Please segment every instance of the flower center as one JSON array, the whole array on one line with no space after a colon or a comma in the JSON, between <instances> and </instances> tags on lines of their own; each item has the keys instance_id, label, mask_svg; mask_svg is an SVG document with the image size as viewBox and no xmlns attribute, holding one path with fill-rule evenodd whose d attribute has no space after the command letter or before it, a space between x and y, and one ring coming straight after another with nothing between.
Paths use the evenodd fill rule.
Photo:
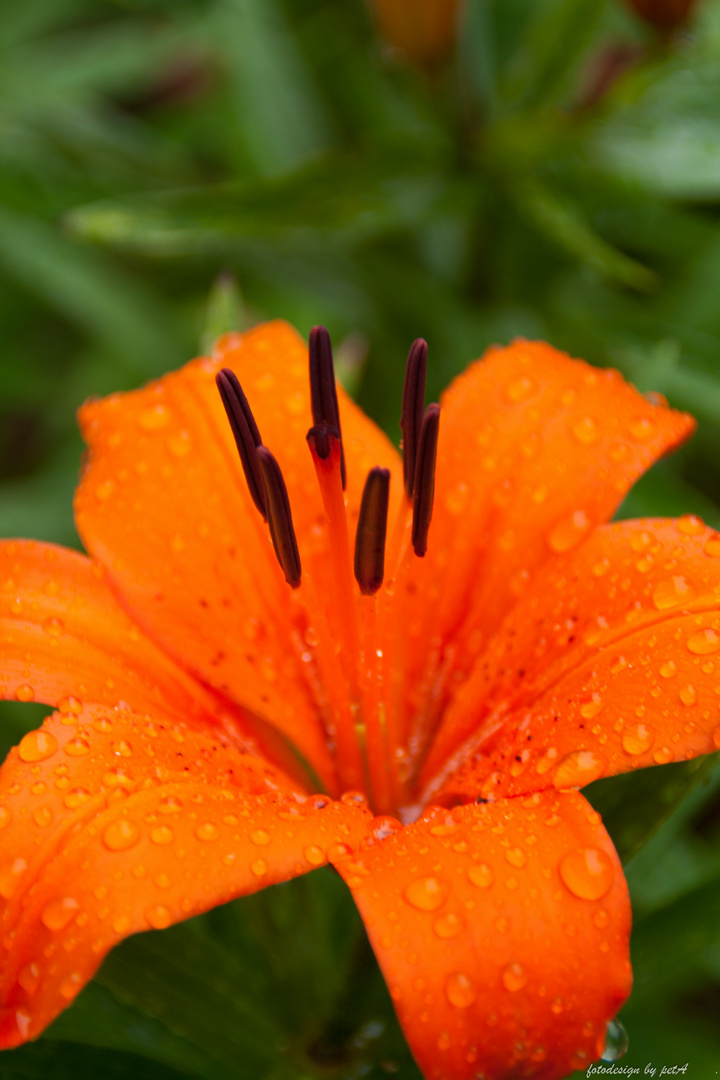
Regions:
<instances>
[{"instance_id":1,"label":"flower center","mask_svg":"<svg viewBox=\"0 0 720 1080\"><path fill-rule=\"evenodd\" d=\"M307 436L327 522L330 558L330 595L320 596L313 581L303 572L287 489L279 464L263 442L252 411L236 375L225 367L215 378L231 426L252 501L267 524L277 560L290 587L298 592L307 614L323 691L323 717L329 743L334 753L339 787L343 790L364 790L376 814L397 811L408 802L407 779L402 776L404 710L401 664L391 662L403 636L392 600L398 575L408 569L413 557L424 557L433 508L435 468L440 410L436 403L425 407L427 345L420 339L410 349L405 374L402 411L403 497L389 543L387 525L391 476L388 469L371 467L364 484L352 558L345 499L346 467L330 337L324 327L315 327L310 334L309 369L312 424Z\"/></svg>"}]
</instances>

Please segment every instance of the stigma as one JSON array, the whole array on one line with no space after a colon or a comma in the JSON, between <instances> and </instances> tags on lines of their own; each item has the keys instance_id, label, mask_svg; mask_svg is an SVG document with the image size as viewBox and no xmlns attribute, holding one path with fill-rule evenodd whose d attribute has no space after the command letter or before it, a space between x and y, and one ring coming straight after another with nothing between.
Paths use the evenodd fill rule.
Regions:
<instances>
[{"instance_id":1,"label":"stigma","mask_svg":"<svg viewBox=\"0 0 720 1080\"><path fill-rule=\"evenodd\" d=\"M309 337L308 368L311 412L307 441L319 488L328 531L330 595L319 595L313 581L304 574L286 482L271 448L265 446L251 406L234 371L224 367L215 378L231 429L252 503L267 526L274 554L289 587L297 591L316 641L315 655L322 687L320 711L335 759L338 787L342 790L363 790L377 813L399 812L405 799L399 763L403 756L401 733L405 725L398 702L397 677L391 666L399 629L393 610L391 585L402 568L407 569L413 558L425 557L432 518L440 411L438 404L425 405L427 344L420 338L411 345L406 366L401 410L402 450L402 496L395 526L388 532L391 471L378 465L370 468L365 478L356 526L352 537L346 507L347 470L331 340L325 327L315 326Z\"/></svg>"}]
</instances>

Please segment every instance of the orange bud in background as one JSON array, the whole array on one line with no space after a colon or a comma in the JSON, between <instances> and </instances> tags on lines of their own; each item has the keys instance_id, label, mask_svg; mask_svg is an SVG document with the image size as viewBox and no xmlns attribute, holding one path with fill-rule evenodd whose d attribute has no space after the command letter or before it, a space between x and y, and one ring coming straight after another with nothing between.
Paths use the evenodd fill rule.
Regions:
<instances>
[{"instance_id":1,"label":"orange bud in background","mask_svg":"<svg viewBox=\"0 0 720 1080\"><path fill-rule=\"evenodd\" d=\"M465 0L369 0L382 34L389 44L405 52L410 59L418 63L431 64L439 60L451 50L456 40L458 23Z\"/></svg>"},{"instance_id":2,"label":"orange bud in background","mask_svg":"<svg viewBox=\"0 0 720 1080\"><path fill-rule=\"evenodd\" d=\"M687 22L696 4L696 0L628 0L638 15L646 22L661 31L674 31Z\"/></svg>"}]
</instances>

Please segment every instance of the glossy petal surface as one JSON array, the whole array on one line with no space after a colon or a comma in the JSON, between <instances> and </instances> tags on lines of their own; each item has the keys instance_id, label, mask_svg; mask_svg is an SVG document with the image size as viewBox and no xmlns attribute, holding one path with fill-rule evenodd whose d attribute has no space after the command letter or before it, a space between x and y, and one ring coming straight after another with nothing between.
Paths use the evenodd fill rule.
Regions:
<instances>
[{"instance_id":1,"label":"glossy petal surface","mask_svg":"<svg viewBox=\"0 0 720 1080\"><path fill-rule=\"evenodd\" d=\"M244 387L263 439L280 463L287 484L305 572L316 577L320 594L327 569L327 537L324 514L305 435L311 423L306 345L285 323L272 323L245 334L221 338L213 358L198 360L142 390L87 404L81 411L81 426L91 453L76 499L77 526L88 549L104 565L121 601L146 632L179 662L217 690L273 724L290 738L329 784L333 773L312 672L305 672L307 616L301 601L286 586L265 526L250 500L229 426L213 379L222 366L234 369ZM356 519L366 472L375 464L390 467L399 475L398 457L386 437L339 391L348 478L348 511L352 522Z\"/></svg>"},{"instance_id":2,"label":"glossy petal surface","mask_svg":"<svg viewBox=\"0 0 720 1080\"><path fill-rule=\"evenodd\" d=\"M628 995L631 983L629 960L630 905L619 861L598 816L579 794L555 792L446 811L430 808L419 822L359 852L354 859L336 863L360 908L410 1046L427 1080L469 1080L479 1075L491 1080L522 1076L554 1080L591 1063L602 1051L606 1025Z\"/></svg>"},{"instance_id":3,"label":"glossy petal surface","mask_svg":"<svg viewBox=\"0 0 720 1080\"><path fill-rule=\"evenodd\" d=\"M9 1047L36 1035L74 998L112 946L132 932L166 926L223 902L322 865L334 844L357 845L370 814L357 806L294 795L290 781L266 762L180 723L169 723L126 712L86 708L68 724L68 717L56 712L38 731L29 733L9 756L0 778L0 890L4 955L2 966L0 1044Z\"/></svg>"},{"instance_id":4,"label":"glossy petal surface","mask_svg":"<svg viewBox=\"0 0 720 1080\"><path fill-rule=\"evenodd\" d=\"M720 536L690 515L675 521L665 519L621 522L598 529L576 552L542 570L504 623L476 672L445 717L446 732L471 732L482 750L481 754L448 782L447 791L522 793L548 786L579 787L601 776L693 757L720 748L717 689L720 658Z\"/></svg>"}]
</instances>

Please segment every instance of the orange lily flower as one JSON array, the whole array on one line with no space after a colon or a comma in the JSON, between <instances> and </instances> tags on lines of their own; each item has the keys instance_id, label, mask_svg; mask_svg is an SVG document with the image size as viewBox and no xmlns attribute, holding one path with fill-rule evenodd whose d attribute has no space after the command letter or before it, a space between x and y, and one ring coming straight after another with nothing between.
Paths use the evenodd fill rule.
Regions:
<instances>
[{"instance_id":1,"label":"orange lily flower","mask_svg":"<svg viewBox=\"0 0 720 1080\"><path fill-rule=\"evenodd\" d=\"M720 538L694 517L607 523L636 477L692 433L693 420L639 394L615 372L596 370L543 344L519 341L474 363L423 416L425 343L410 350L403 409L404 458L334 383L329 338L317 329L311 337L311 393L305 344L285 323L222 337L213 353L139 391L85 404L79 418L90 449L76 498L76 522L90 557L31 540L0 543L0 691L7 698L44 701L56 711L11 752L0 774L1 1042L7 1048L38 1035L91 977L112 945L133 932L167 926L225 901L331 862L353 892L415 1058L428 1079L560 1078L600 1056L608 1023L630 993L630 905L620 862L599 817L577 789L601 776L700 755L720 746L715 704L720 637Z\"/></svg>"}]
</instances>

